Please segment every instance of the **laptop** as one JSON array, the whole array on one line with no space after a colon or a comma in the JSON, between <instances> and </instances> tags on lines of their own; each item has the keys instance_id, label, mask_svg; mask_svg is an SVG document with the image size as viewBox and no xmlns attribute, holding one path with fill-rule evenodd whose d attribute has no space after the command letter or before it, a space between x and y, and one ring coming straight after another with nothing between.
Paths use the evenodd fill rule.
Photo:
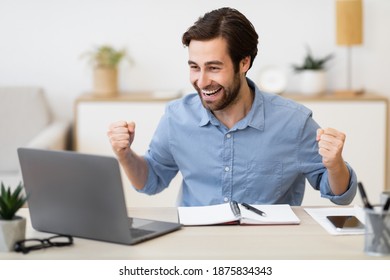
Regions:
<instances>
[{"instance_id":1,"label":"laptop","mask_svg":"<svg viewBox=\"0 0 390 280\"><path fill-rule=\"evenodd\" d=\"M34 229L41 231L109 242L132 245L179 229L182 224L169 222L150 220L128 217L120 171L118 160L113 157L85 154L69 151L59 151L25 148L18 148L18 155L25 189L27 196L31 222Z\"/></svg>"}]
</instances>

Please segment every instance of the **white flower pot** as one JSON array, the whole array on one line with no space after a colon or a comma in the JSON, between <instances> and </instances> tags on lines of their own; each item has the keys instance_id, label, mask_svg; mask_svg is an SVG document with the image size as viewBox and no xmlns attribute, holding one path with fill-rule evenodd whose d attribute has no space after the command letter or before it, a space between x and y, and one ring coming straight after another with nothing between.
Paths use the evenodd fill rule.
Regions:
<instances>
[{"instance_id":1,"label":"white flower pot","mask_svg":"<svg viewBox=\"0 0 390 280\"><path fill-rule=\"evenodd\" d=\"M300 92L305 95L317 95L325 92L326 88L326 78L325 71L319 70L305 70L300 73Z\"/></svg>"},{"instance_id":2,"label":"white flower pot","mask_svg":"<svg viewBox=\"0 0 390 280\"><path fill-rule=\"evenodd\" d=\"M26 225L26 219L22 217L17 216L12 220L1 220L0 218L0 252L9 252L14 250L14 245L17 241L25 239Z\"/></svg>"}]
</instances>

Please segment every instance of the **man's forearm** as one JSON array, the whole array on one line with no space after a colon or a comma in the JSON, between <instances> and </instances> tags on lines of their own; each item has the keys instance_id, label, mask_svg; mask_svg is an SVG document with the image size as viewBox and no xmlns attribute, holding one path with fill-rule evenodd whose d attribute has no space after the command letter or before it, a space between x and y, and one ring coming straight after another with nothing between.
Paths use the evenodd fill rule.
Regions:
<instances>
[{"instance_id":1,"label":"man's forearm","mask_svg":"<svg viewBox=\"0 0 390 280\"><path fill-rule=\"evenodd\" d=\"M350 179L350 174L348 169L345 163L343 162L340 166L339 168L328 169L328 178L329 182L332 192L336 195L340 195L347 191L349 185Z\"/></svg>"},{"instance_id":2,"label":"man's forearm","mask_svg":"<svg viewBox=\"0 0 390 280\"><path fill-rule=\"evenodd\" d=\"M118 158L118 159L126 174L129 179L134 187L137 189L141 190L145 185L148 177L148 166L146 160L142 157L138 155L134 152L131 150L122 158Z\"/></svg>"}]
</instances>

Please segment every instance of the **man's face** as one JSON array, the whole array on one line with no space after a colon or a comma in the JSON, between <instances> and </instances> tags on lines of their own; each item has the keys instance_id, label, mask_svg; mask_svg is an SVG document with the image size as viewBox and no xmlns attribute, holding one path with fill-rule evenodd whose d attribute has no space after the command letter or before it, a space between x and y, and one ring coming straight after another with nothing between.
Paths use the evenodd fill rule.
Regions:
<instances>
[{"instance_id":1,"label":"man's face","mask_svg":"<svg viewBox=\"0 0 390 280\"><path fill-rule=\"evenodd\" d=\"M189 45L189 59L188 63L190 68L190 80L194 87L197 91L202 101L203 106L207 109L214 111L222 110L236 103L239 99L239 93L241 86L241 73L235 73L232 61L228 53L226 42L223 38L218 38L207 41L200 41L192 40Z\"/></svg>"}]
</instances>

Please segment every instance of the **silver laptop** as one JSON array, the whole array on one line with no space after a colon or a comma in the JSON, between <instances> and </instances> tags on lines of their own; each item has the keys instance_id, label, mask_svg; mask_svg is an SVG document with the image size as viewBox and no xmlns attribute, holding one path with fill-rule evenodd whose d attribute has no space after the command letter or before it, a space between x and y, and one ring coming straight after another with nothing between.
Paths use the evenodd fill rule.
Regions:
<instances>
[{"instance_id":1,"label":"silver laptop","mask_svg":"<svg viewBox=\"0 0 390 280\"><path fill-rule=\"evenodd\" d=\"M135 244L179 229L181 225L177 223L141 219L128 217L118 161L114 157L92 155L66 151L55 151L25 148L19 148L18 153L24 185L28 199L28 204L33 228L39 231L47 232L116 243L127 244Z\"/></svg>"}]
</instances>

